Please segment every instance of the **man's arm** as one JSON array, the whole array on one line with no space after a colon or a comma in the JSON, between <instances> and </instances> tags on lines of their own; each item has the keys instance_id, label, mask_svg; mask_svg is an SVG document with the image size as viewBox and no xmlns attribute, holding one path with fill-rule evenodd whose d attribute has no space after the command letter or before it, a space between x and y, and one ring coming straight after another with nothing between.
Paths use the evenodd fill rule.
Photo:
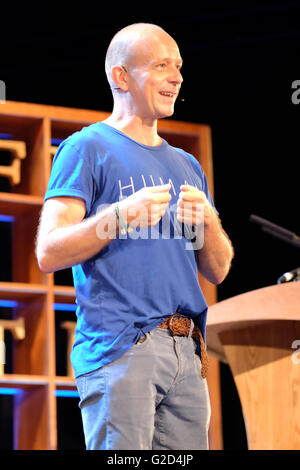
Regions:
<instances>
[{"instance_id":1,"label":"man's arm","mask_svg":"<svg viewBox=\"0 0 300 470\"><path fill-rule=\"evenodd\" d=\"M202 231L200 236L204 236L204 242L202 248L197 249L196 253L199 272L208 280L214 284L220 284L228 274L234 254L233 248L229 238L222 227L221 222L219 218L203 192L197 189L187 185L183 185L179 196L177 214L178 220L185 223L196 226L196 236ZM202 220L198 227L199 219L199 212L202 216Z\"/></svg>"},{"instance_id":2,"label":"man's arm","mask_svg":"<svg viewBox=\"0 0 300 470\"><path fill-rule=\"evenodd\" d=\"M91 257L106 246L111 240L108 235L101 238L97 236L97 228L98 224L116 227L116 218L112 206L94 216L83 220L86 212L85 204L82 199L70 197L56 197L47 200L44 205L41 216L37 235L36 246L36 255L41 270L46 273L52 272L67 268L80 263Z\"/></svg>"},{"instance_id":3,"label":"man's arm","mask_svg":"<svg viewBox=\"0 0 300 470\"><path fill-rule=\"evenodd\" d=\"M232 245L227 235L221 226L221 222L216 214L214 213L211 218L210 222L206 224L204 223L204 246L196 252L199 272L208 280L214 284L220 284L226 277L230 269L232 260L234 253Z\"/></svg>"},{"instance_id":4,"label":"man's arm","mask_svg":"<svg viewBox=\"0 0 300 470\"><path fill-rule=\"evenodd\" d=\"M114 204L109 205L89 218L84 219L86 209L84 201L76 197L52 197L45 202L42 212L36 240L36 255L41 271L49 273L70 267L88 260L99 252L117 236L119 228L119 222L115 210ZM157 224L165 212L171 198L170 191L170 184L151 187L145 187L118 203L119 209L123 219L134 226L149 226Z\"/></svg>"}]
</instances>

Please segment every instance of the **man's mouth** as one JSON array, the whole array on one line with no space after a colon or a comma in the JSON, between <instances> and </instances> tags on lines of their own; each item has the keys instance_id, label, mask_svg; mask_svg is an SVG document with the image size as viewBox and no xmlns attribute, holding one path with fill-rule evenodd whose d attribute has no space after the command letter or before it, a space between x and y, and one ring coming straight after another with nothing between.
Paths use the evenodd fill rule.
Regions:
<instances>
[{"instance_id":1,"label":"man's mouth","mask_svg":"<svg viewBox=\"0 0 300 470\"><path fill-rule=\"evenodd\" d=\"M163 96L165 96L171 98L175 97L176 95L176 93L175 92L167 91L160 91L159 93Z\"/></svg>"}]
</instances>

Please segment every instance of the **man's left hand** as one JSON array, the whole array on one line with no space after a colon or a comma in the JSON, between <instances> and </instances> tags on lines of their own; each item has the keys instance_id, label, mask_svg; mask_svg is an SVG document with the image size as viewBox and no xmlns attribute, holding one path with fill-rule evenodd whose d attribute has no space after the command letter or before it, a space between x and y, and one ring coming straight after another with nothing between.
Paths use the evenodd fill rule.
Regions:
<instances>
[{"instance_id":1,"label":"man's left hand","mask_svg":"<svg viewBox=\"0 0 300 470\"><path fill-rule=\"evenodd\" d=\"M204 192L193 186L189 185L181 185L180 187L181 191L177 203L177 220L186 224L193 225L199 225L204 223L204 225L209 225L214 215L214 211L206 196Z\"/></svg>"}]
</instances>

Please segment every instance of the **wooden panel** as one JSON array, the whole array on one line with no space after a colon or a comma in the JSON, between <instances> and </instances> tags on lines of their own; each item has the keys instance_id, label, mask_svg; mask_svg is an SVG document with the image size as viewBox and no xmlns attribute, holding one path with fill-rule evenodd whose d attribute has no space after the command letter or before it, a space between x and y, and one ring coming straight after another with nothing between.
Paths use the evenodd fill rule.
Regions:
<instances>
[{"instance_id":1,"label":"wooden panel","mask_svg":"<svg viewBox=\"0 0 300 470\"><path fill-rule=\"evenodd\" d=\"M0 121L0 134L6 134L11 135L13 139L20 140L26 140L26 136L28 131L36 124L39 119L26 116L19 116L17 112L10 114L6 112L11 106L7 107L7 103L1 106ZM13 108L16 110L16 106L14 104Z\"/></svg>"},{"instance_id":2,"label":"wooden panel","mask_svg":"<svg viewBox=\"0 0 300 470\"><path fill-rule=\"evenodd\" d=\"M25 332L26 336L24 340L16 342L14 346L14 373L19 374L49 375L49 339L48 304L47 300L48 294L35 297L25 302L19 303L15 310L15 318L22 317L25 319Z\"/></svg>"},{"instance_id":3,"label":"wooden panel","mask_svg":"<svg viewBox=\"0 0 300 470\"><path fill-rule=\"evenodd\" d=\"M48 385L24 390L19 394L14 397L14 433L15 449L22 450L54 450L57 444L55 436L51 430L53 423L53 413L49 404L49 399L54 391L53 387Z\"/></svg>"},{"instance_id":4,"label":"wooden panel","mask_svg":"<svg viewBox=\"0 0 300 470\"><path fill-rule=\"evenodd\" d=\"M43 197L37 196L26 195L22 195L10 193L0 193L0 214L3 215L19 216L33 212L37 213L41 210L43 203Z\"/></svg>"},{"instance_id":5,"label":"wooden panel","mask_svg":"<svg viewBox=\"0 0 300 470\"><path fill-rule=\"evenodd\" d=\"M209 432L209 448L212 450L223 450L222 417L221 396L220 367L219 360L215 357L209 354L209 371L207 379L210 397L211 407L211 418ZM209 306L215 304L217 301L217 296L216 287L199 274L199 281L207 302Z\"/></svg>"},{"instance_id":6,"label":"wooden panel","mask_svg":"<svg viewBox=\"0 0 300 470\"><path fill-rule=\"evenodd\" d=\"M209 354L209 370L207 380L209 391L211 407L211 418L209 430L209 450L222 450L223 448L222 418L221 391L220 366L219 360Z\"/></svg>"},{"instance_id":7,"label":"wooden panel","mask_svg":"<svg viewBox=\"0 0 300 470\"><path fill-rule=\"evenodd\" d=\"M47 287L40 284L28 283L6 282L0 282L0 299L10 300L25 301L33 298L42 294L47 294Z\"/></svg>"},{"instance_id":8,"label":"wooden panel","mask_svg":"<svg viewBox=\"0 0 300 470\"><path fill-rule=\"evenodd\" d=\"M16 315L25 318L26 339L14 344L14 371L18 374L33 374L31 381L38 380L37 374L47 376L47 387L26 389L16 396L15 415L16 426L14 431L17 449L56 449L57 443L56 410L55 387L54 381L55 373L55 331L54 314L52 306L53 302L53 294L50 286L46 295L35 296L30 300L19 305L16 309ZM22 376L15 376L20 380Z\"/></svg>"},{"instance_id":9,"label":"wooden panel","mask_svg":"<svg viewBox=\"0 0 300 470\"><path fill-rule=\"evenodd\" d=\"M300 302L300 291L298 282L291 282L278 285L269 286L239 295L210 306L209 308L207 326L207 336L208 348L226 362L226 356L218 334L223 331L244 328L254 326L254 324L269 321L285 319L288 320L300 320L300 312L299 308Z\"/></svg>"},{"instance_id":10,"label":"wooden panel","mask_svg":"<svg viewBox=\"0 0 300 470\"><path fill-rule=\"evenodd\" d=\"M108 113L97 111L75 108L69 108L58 106L45 105L28 103L10 101L6 101L4 105L1 105L1 109L2 113L5 117L5 122L8 122L8 115L12 124L16 119L26 118L26 122L31 118L32 121L37 118L49 118L57 121L78 122L87 123L100 121L105 119L110 115Z\"/></svg>"},{"instance_id":11,"label":"wooden panel","mask_svg":"<svg viewBox=\"0 0 300 470\"><path fill-rule=\"evenodd\" d=\"M83 127L91 124L95 122L99 122L97 120L87 121L88 122L83 121L77 122L78 121L73 122L53 119L51 121L51 138L62 140L66 139L68 137L72 134L77 131L80 131ZM107 116L108 118L108 113Z\"/></svg>"},{"instance_id":12,"label":"wooden panel","mask_svg":"<svg viewBox=\"0 0 300 470\"><path fill-rule=\"evenodd\" d=\"M65 376L57 376L55 379L56 388L57 390L66 389L66 388L70 390L77 390L76 384L74 378L69 377Z\"/></svg>"},{"instance_id":13,"label":"wooden panel","mask_svg":"<svg viewBox=\"0 0 300 470\"><path fill-rule=\"evenodd\" d=\"M239 394L244 415L247 432L249 450L300 450L300 383L299 364L292 360L293 349L292 344L295 339L300 338L300 322L294 321L275 321L251 328L222 332L220 336Z\"/></svg>"},{"instance_id":14,"label":"wooden panel","mask_svg":"<svg viewBox=\"0 0 300 470\"><path fill-rule=\"evenodd\" d=\"M60 303L75 303L76 296L75 293L75 289L74 287L62 286L54 286L53 290L55 298L55 302Z\"/></svg>"},{"instance_id":15,"label":"wooden panel","mask_svg":"<svg viewBox=\"0 0 300 470\"><path fill-rule=\"evenodd\" d=\"M12 247L13 257L12 261L13 281L24 283L28 282L37 283L43 283L48 284L47 275L41 272L38 265L35 253L35 243L40 214L40 210L31 212L15 218L12 227Z\"/></svg>"},{"instance_id":16,"label":"wooden panel","mask_svg":"<svg viewBox=\"0 0 300 470\"><path fill-rule=\"evenodd\" d=\"M27 131L26 138L27 157L22 161L21 168L21 183L14 188L14 192L39 196L43 196L47 186L47 180L49 176L49 161L48 157L50 137L50 126L49 121L44 119L36 121Z\"/></svg>"},{"instance_id":17,"label":"wooden panel","mask_svg":"<svg viewBox=\"0 0 300 470\"><path fill-rule=\"evenodd\" d=\"M33 389L42 385L49 385L49 376L39 375L15 374L2 374L0 377L0 384L1 388L9 388L13 386L17 386L17 388L24 390L29 389Z\"/></svg>"},{"instance_id":18,"label":"wooden panel","mask_svg":"<svg viewBox=\"0 0 300 470\"><path fill-rule=\"evenodd\" d=\"M201 137L199 140L200 149L199 147L199 153L202 157L200 160L200 162L206 175L211 195L214 199L214 184L213 169L212 146L212 142L211 131L209 126L201 126Z\"/></svg>"}]
</instances>

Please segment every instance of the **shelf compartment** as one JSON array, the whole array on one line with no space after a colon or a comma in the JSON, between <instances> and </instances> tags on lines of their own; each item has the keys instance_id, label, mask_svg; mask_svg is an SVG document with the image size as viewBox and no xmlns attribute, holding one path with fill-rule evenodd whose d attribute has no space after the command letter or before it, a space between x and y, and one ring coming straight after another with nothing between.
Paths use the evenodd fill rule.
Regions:
<instances>
[{"instance_id":1,"label":"shelf compartment","mask_svg":"<svg viewBox=\"0 0 300 470\"><path fill-rule=\"evenodd\" d=\"M35 384L34 386L23 388L21 393L16 394L14 398L14 448L21 450L42 450L46 449L53 450L57 449L56 418L56 401L54 393L54 387L51 380L48 384L42 385Z\"/></svg>"},{"instance_id":2,"label":"shelf compartment","mask_svg":"<svg viewBox=\"0 0 300 470\"><path fill-rule=\"evenodd\" d=\"M70 358L74 342L75 329L77 318L74 309L70 310L69 308L70 304L58 304L62 307L57 310L57 304L54 302L55 314L55 334L56 342L56 374L66 376L73 378L74 374Z\"/></svg>"},{"instance_id":3,"label":"shelf compartment","mask_svg":"<svg viewBox=\"0 0 300 470\"><path fill-rule=\"evenodd\" d=\"M56 449L57 444L56 439L56 430L54 429L50 432L51 425L54 428L53 419L56 414L56 406L55 397L52 398L54 387L48 376L31 376L24 374L0 375L0 388L5 389L13 396L14 409L13 424L13 448L20 450L33 450Z\"/></svg>"},{"instance_id":4,"label":"shelf compartment","mask_svg":"<svg viewBox=\"0 0 300 470\"><path fill-rule=\"evenodd\" d=\"M57 417L57 449L59 450L63 449L74 450L85 450L85 442L82 424L81 412L78 406L79 398L76 392L72 390L57 390L56 393Z\"/></svg>"},{"instance_id":5,"label":"shelf compartment","mask_svg":"<svg viewBox=\"0 0 300 470\"><path fill-rule=\"evenodd\" d=\"M4 150L10 153L12 158L11 159L11 165L0 165L0 173L1 177L8 178L9 182L13 186L20 183L21 177L21 160L26 158L26 146L25 142L21 141L12 140L6 139L0 139L0 151Z\"/></svg>"},{"instance_id":6,"label":"shelf compartment","mask_svg":"<svg viewBox=\"0 0 300 470\"><path fill-rule=\"evenodd\" d=\"M40 214L39 210L36 210L15 218L14 222L12 224L12 279L14 282L35 283L48 284L48 275L42 272L39 268L35 252L35 243L38 227Z\"/></svg>"},{"instance_id":7,"label":"shelf compartment","mask_svg":"<svg viewBox=\"0 0 300 470\"><path fill-rule=\"evenodd\" d=\"M7 197L3 198L0 194L0 219L2 235L1 255L2 259L0 282L7 281L26 283L35 283L48 284L48 275L42 272L39 268L35 252L35 243L41 206L37 200L38 204L32 204L33 201L26 201L22 204L18 205L15 197Z\"/></svg>"},{"instance_id":8,"label":"shelf compartment","mask_svg":"<svg viewBox=\"0 0 300 470\"><path fill-rule=\"evenodd\" d=\"M5 115L5 111L0 116L0 135L6 134L9 138L7 141L22 141L26 146L26 158L19 160L20 164L20 181L16 184L10 184L10 192L14 193L32 195L43 196L47 186L50 170L50 163L48 157L49 152L50 130L50 122L46 119L36 119L28 117L14 116Z\"/></svg>"},{"instance_id":9,"label":"shelf compartment","mask_svg":"<svg viewBox=\"0 0 300 470\"><path fill-rule=\"evenodd\" d=\"M54 329L51 320L51 313L53 298L52 293L47 291L47 287L42 285L36 284L14 283L0 282L0 300L11 302L13 310L10 316L11 320L15 320L22 319L25 326L25 337L21 340L13 340L12 346L7 350L8 354L8 364L12 363L12 367L8 370L14 373L6 375L21 374L36 376L47 375L53 373L54 363Z\"/></svg>"}]
</instances>

